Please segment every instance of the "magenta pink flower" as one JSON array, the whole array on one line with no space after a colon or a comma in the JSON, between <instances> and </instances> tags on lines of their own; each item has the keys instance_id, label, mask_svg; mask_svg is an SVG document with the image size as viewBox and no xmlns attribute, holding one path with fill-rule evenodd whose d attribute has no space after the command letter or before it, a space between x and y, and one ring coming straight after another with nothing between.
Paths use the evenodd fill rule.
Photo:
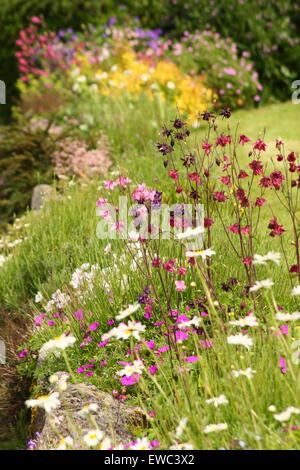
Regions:
<instances>
[{"instance_id":1,"label":"magenta pink flower","mask_svg":"<svg viewBox=\"0 0 300 470\"><path fill-rule=\"evenodd\" d=\"M202 145L202 149L206 150L205 151L205 153L207 156L210 152L212 145L213 144L211 144L207 141L203 141Z\"/></svg>"},{"instance_id":2,"label":"magenta pink flower","mask_svg":"<svg viewBox=\"0 0 300 470\"><path fill-rule=\"evenodd\" d=\"M150 366L149 369L150 374L153 375L157 372L158 368L156 365L152 365L154 366Z\"/></svg>"},{"instance_id":3,"label":"magenta pink flower","mask_svg":"<svg viewBox=\"0 0 300 470\"><path fill-rule=\"evenodd\" d=\"M178 291L184 291L186 288L185 282L182 280L176 280L175 283L175 287L176 285L175 289Z\"/></svg>"},{"instance_id":4,"label":"magenta pink flower","mask_svg":"<svg viewBox=\"0 0 300 470\"><path fill-rule=\"evenodd\" d=\"M239 142L239 143L243 145L251 141L250 140L246 135L240 135Z\"/></svg>"},{"instance_id":5,"label":"magenta pink flower","mask_svg":"<svg viewBox=\"0 0 300 470\"><path fill-rule=\"evenodd\" d=\"M198 356L189 356L185 358L184 361L187 362L191 363L195 362L199 359Z\"/></svg>"},{"instance_id":6,"label":"magenta pink flower","mask_svg":"<svg viewBox=\"0 0 300 470\"><path fill-rule=\"evenodd\" d=\"M253 148L255 149L253 150L266 151L267 145L260 139L258 139L254 144Z\"/></svg>"}]
</instances>

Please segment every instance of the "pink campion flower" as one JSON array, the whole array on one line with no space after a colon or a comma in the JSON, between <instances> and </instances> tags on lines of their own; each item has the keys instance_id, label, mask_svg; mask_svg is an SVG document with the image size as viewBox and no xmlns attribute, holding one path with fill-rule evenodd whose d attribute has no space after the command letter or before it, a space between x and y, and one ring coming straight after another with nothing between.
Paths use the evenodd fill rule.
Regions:
<instances>
[{"instance_id":1,"label":"pink campion flower","mask_svg":"<svg viewBox=\"0 0 300 470\"><path fill-rule=\"evenodd\" d=\"M74 312L74 316L77 320L82 321L84 318L84 310L80 309L78 311Z\"/></svg>"},{"instance_id":2,"label":"pink campion flower","mask_svg":"<svg viewBox=\"0 0 300 470\"><path fill-rule=\"evenodd\" d=\"M158 371L158 367L155 365L149 367L149 371L151 375L156 375L154 374Z\"/></svg>"},{"instance_id":3,"label":"pink campion flower","mask_svg":"<svg viewBox=\"0 0 300 470\"><path fill-rule=\"evenodd\" d=\"M256 206L254 207L261 207L265 205L266 201L267 200L261 197L257 197L254 205Z\"/></svg>"},{"instance_id":4,"label":"pink campion flower","mask_svg":"<svg viewBox=\"0 0 300 470\"><path fill-rule=\"evenodd\" d=\"M224 191L216 191L214 192L213 193L213 200L217 201L218 202L224 202L229 198L225 195Z\"/></svg>"},{"instance_id":5,"label":"pink campion flower","mask_svg":"<svg viewBox=\"0 0 300 470\"><path fill-rule=\"evenodd\" d=\"M107 322L107 324L111 326L112 325L115 323L115 320L111 318L111 320L110 318Z\"/></svg>"},{"instance_id":6,"label":"pink campion flower","mask_svg":"<svg viewBox=\"0 0 300 470\"><path fill-rule=\"evenodd\" d=\"M221 182L226 185L230 185L231 181L231 177L228 175L226 176L221 177Z\"/></svg>"},{"instance_id":7,"label":"pink campion flower","mask_svg":"<svg viewBox=\"0 0 300 470\"><path fill-rule=\"evenodd\" d=\"M279 366L281 369L281 371L284 375L287 371L286 362L284 357L280 357L279 362Z\"/></svg>"},{"instance_id":8,"label":"pink campion flower","mask_svg":"<svg viewBox=\"0 0 300 470\"><path fill-rule=\"evenodd\" d=\"M215 221L211 218L204 218L204 228L208 228L212 226L214 222Z\"/></svg>"},{"instance_id":9,"label":"pink campion flower","mask_svg":"<svg viewBox=\"0 0 300 470\"><path fill-rule=\"evenodd\" d=\"M80 346L81 348L88 345L89 343L93 341L93 338L89 336L87 336L80 344Z\"/></svg>"},{"instance_id":10,"label":"pink campion flower","mask_svg":"<svg viewBox=\"0 0 300 470\"><path fill-rule=\"evenodd\" d=\"M34 318L34 322L35 326L40 327L38 326L42 326L44 318L45 318L45 314L40 314L40 315Z\"/></svg>"},{"instance_id":11,"label":"pink campion flower","mask_svg":"<svg viewBox=\"0 0 300 470\"><path fill-rule=\"evenodd\" d=\"M248 226L246 226L240 229L240 231L241 233L246 234L250 234L251 232L250 227Z\"/></svg>"},{"instance_id":12,"label":"pink campion flower","mask_svg":"<svg viewBox=\"0 0 300 470\"><path fill-rule=\"evenodd\" d=\"M180 292L185 290L186 288L185 281L181 280L176 280L175 283L175 290Z\"/></svg>"},{"instance_id":13,"label":"pink campion flower","mask_svg":"<svg viewBox=\"0 0 300 470\"><path fill-rule=\"evenodd\" d=\"M107 180L103 182L104 187L109 190L113 190L117 185L117 183L111 180Z\"/></svg>"},{"instance_id":14,"label":"pink campion flower","mask_svg":"<svg viewBox=\"0 0 300 470\"><path fill-rule=\"evenodd\" d=\"M280 330L281 334L286 335L288 335L289 331L289 326L287 325L282 325L280 328Z\"/></svg>"},{"instance_id":15,"label":"pink campion flower","mask_svg":"<svg viewBox=\"0 0 300 470\"><path fill-rule=\"evenodd\" d=\"M141 203L145 201L151 201L151 203L154 199L156 194L156 190L150 190L146 188L146 184L144 183L138 185L137 189L135 189L132 193L132 199L137 202Z\"/></svg>"},{"instance_id":16,"label":"pink campion flower","mask_svg":"<svg viewBox=\"0 0 300 470\"><path fill-rule=\"evenodd\" d=\"M179 267L178 270L178 274L182 276L184 276L186 274L187 270L187 268L185 267Z\"/></svg>"},{"instance_id":17,"label":"pink campion flower","mask_svg":"<svg viewBox=\"0 0 300 470\"><path fill-rule=\"evenodd\" d=\"M35 24L41 24L41 20L36 16L34 16L31 18L31 22Z\"/></svg>"},{"instance_id":18,"label":"pink campion flower","mask_svg":"<svg viewBox=\"0 0 300 470\"><path fill-rule=\"evenodd\" d=\"M100 323L99 322L95 322L93 323L88 327L88 331L94 331L99 327Z\"/></svg>"},{"instance_id":19,"label":"pink campion flower","mask_svg":"<svg viewBox=\"0 0 300 470\"><path fill-rule=\"evenodd\" d=\"M101 210L98 212L99 216L104 218L105 220L109 220L111 217L110 211L108 210L103 210L105 209Z\"/></svg>"},{"instance_id":20,"label":"pink campion flower","mask_svg":"<svg viewBox=\"0 0 300 470\"><path fill-rule=\"evenodd\" d=\"M208 141L203 141L202 145L202 149L205 150L205 154L207 155L209 154L212 147L212 143L211 145Z\"/></svg>"},{"instance_id":21,"label":"pink campion flower","mask_svg":"<svg viewBox=\"0 0 300 470\"><path fill-rule=\"evenodd\" d=\"M279 236L281 236L286 230L283 229L283 225L278 224L277 217L274 217L274 219L270 220L268 227L272 231L268 234L272 237Z\"/></svg>"},{"instance_id":22,"label":"pink campion flower","mask_svg":"<svg viewBox=\"0 0 300 470\"><path fill-rule=\"evenodd\" d=\"M179 177L178 174L178 170L168 169L167 171L169 176L171 176L169 177L176 181L178 181Z\"/></svg>"},{"instance_id":23,"label":"pink campion flower","mask_svg":"<svg viewBox=\"0 0 300 470\"><path fill-rule=\"evenodd\" d=\"M49 320L48 323L49 326L54 326L55 322L53 320Z\"/></svg>"},{"instance_id":24,"label":"pink campion flower","mask_svg":"<svg viewBox=\"0 0 300 470\"><path fill-rule=\"evenodd\" d=\"M98 207L102 207L106 206L106 205L108 201L107 199L103 198L99 198L96 203L97 208Z\"/></svg>"},{"instance_id":25,"label":"pink campion flower","mask_svg":"<svg viewBox=\"0 0 300 470\"><path fill-rule=\"evenodd\" d=\"M161 441L156 440L152 440L150 443L151 448L159 447L161 445L160 442ZM150 411L149 414L150 416Z\"/></svg>"},{"instance_id":26,"label":"pink campion flower","mask_svg":"<svg viewBox=\"0 0 300 470\"><path fill-rule=\"evenodd\" d=\"M248 266L252 265L252 261L250 257L246 257L244 258L243 259L243 263Z\"/></svg>"},{"instance_id":27,"label":"pink campion flower","mask_svg":"<svg viewBox=\"0 0 300 470\"><path fill-rule=\"evenodd\" d=\"M120 383L125 386L130 386L135 384L139 382L140 375L138 374L133 374L133 375L129 377L125 376L120 379Z\"/></svg>"},{"instance_id":28,"label":"pink campion flower","mask_svg":"<svg viewBox=\"0 0 300 470\"><path fill-rule=\"evenodd\" d=\"M108 362L109 361L105 360L101 362L100 365L102 367L106 366Z\"/></svg>"},{"instance_id":29,"label":"pink campion flower","mask_svg":"<svg viewBox=\"0 0 300 470\"><path fill-rule=\"evenodd\" d=\"M155 410L150 410L148 413L149 417L155 417L156 415L156 414Z\"/></svg>"},{"instance_id":30,"label":"pink campion flower","mask_svg":"<svg viewBox=\"0 0 300 470\"><path fill-rule=\"evenodd\" d=\"M189 363L193 363L197 361L198 361L199 357L197 356L189 356L185 358L184 361Z\"/></svg>"},{"instance_id":31,"label":"pink campion flower","mask_svg":"<svg viewBox=\"0 0 300 470\"><path fill-rule=\"evenodd\" d=\"M266 151L267 145L262 141L264 140L259 139L254 143L253 148L254 150L265 151Z\"/></svg>"},{"instance_id":32,"label":"pink campion flower","mask_svg":"<svg viewBox=\"0 0 300 470\"><path fill-rule=\"evenodd\" d=\"M155 343L152 339L151 341L146 342L147 347L152 350L153 349L155 348Z\"/></svg>"},{"instance_id":33,"label":"pink campion flower","mask_svg":"<svg viewBox=\"0 0 300 470\"><path fill-rule=\"evenodd\" d=\"M165 352L171 349L170 348L169 346L162 346L162 347L157 349L158 352Z\"/></svg>"},{"instance_id":34,"label":"pink campion flower","mask_svg":"<svg viewBox=\"0 0 300 470\"><path fill-rule=\"evenodd\" d=\"M24 349L17 355L21 358L26 357L28 355L29 351L26 349Z\"/></svg>"},{"instance_id":35,"label":"pink campion flower","mask_svg":"<svg viewBox=\"0 0 300 470\"><path fill-rule=\"evenodd\" d=\"M132 183L131 182L131 179L121 175L117 180L116 183L120 185L121 187L126 188L127 188L128 184Z\"/></svg>"},{"instance_id":36,"label":"pink campion flower","mask_svg":"<svg viewBox=\"0 0 300 470\"><path fill-rule=\"evenodd\" d=\"M111 225L111 229L115 231L119 232L123 229L125 225L123 221L118 221L116 222Z\"/></svg>"},{"instance_id":37,"label":"pink campion flower","mask_svg":"<svg viewBox=\"0 0 300 470\"><path fill-rule=\"evenodd\" d=\"M177 330L175 334L176 342L181 342L187 340L189 336L188 333L186 333L180 330Z\"/></svg>"},{"instance_id":38,"label":"pink campion flower","mask_svg":"<svg viewBox=\"0 0 300 470\"><path fill-rule=\"evenodd\" d=\"M261 162L257 160L253 160L249 165L249 166L253 171L254 175L257 175L262 174L263 170L263 166Z\"/></svg>"},{"instance_id":39,"label":"pink campion flower","mask_svg":"<svg viewBox=\"0 0 300 470\"><path fill-rule=\"evenodd\" d=\"M99 343L98 343L97 347L102 348L100 347L104 347L109 343L110 339L107 339L103 341Z\"/></svg>"}]
</instances>

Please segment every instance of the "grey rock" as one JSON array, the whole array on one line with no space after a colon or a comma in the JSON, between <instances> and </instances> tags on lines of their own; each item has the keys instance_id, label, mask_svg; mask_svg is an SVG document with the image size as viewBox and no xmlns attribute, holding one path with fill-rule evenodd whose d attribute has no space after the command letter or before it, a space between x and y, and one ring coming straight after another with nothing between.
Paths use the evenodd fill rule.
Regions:
<instances>
[{"instance_id":1,"label":"grey rock","mask_svg":"<svg viewBox=\"0 0 300 470\"><path fill-rule=\"evenodd\" d=\"M47 414L39 408L33 409L32 416L31 429L32 433L40 433L36 450L46 450L55 449L58 445L60 439L71 436L74 442L79 444L82 449L83 437L90 430L96 428L90 423L88 418L80 413L84 405L94 403L98 405L97 411L92 413L98 427L105 435L111 439L113 446L128 444L136 439L132 431L137 428L144 428L146 425L146 416L140 407L132 407L119 402L109 394L100 390L93 385L86 383L72 384L68 383L67 389L64 392L60 392L60 398L61 406L54 410L51 414ZM58 372L54 374L59 376L67 373ZM51 385L50 392L54 391L55 387Z\"/></svg>"},{"instance_id":2,"label":"grey rock","mask_svg":"<svg viewBox=\"0 0 300 470\"><path fill-rule=\"evenodd\" d=\"M47 184L41 184L34 187L31 202L31 206L32 210L36 211L41 209L43 205L43 202L49 198L52 193L53 190L51 186Z\"/></svg>"}]
</instances>

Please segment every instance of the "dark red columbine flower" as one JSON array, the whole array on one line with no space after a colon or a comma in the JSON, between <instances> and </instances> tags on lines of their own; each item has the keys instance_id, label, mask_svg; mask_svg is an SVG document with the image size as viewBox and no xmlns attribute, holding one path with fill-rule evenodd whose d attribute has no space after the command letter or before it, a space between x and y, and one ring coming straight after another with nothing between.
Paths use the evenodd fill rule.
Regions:
<instances>
[{"instance_id":1,"label":"dark red columbine flower","mask_svg":"<svg viewBox=\"0 0 300 470\"><path fill-rule=\"evenodd\" d=\"M227 107L227 108L222 109L219 114L219 115L224 117L228 119L229 117L230 119L231 113L231 108Z\"/></svg>"},{"instance_id":2,"label":"dark red columbine flower","mask_svg":"<svg viewBox=\"0 0 300 470\"><path fill-rule=\"evenodd\" d=\"M279 139L276 139L276 147L279 151L281 146L281 145L285 144L284 143L281 138L277 138Z\"/></svg>"},{"instance_id":3,"label":"dark red columbine flower","mask_svg":"<svg viewBox=\"0 0 300 470\"><path fill-rule=\"evenodd\" d=\"M173 180L178 181L178 170L168 169L167 172L168 170L168 174Z\"/></svg>"},{"instance_id":4,"label":"dark red columbine flower","mask_svg":"<svg viewBox=\"0 0 300 470\"><path fill-rule=\"evenodd\" d=\"M270 220L268 227L268 228L272 230L269 234L272 237L279 236L283 234L286 230L283 229L283 225L278 224L277 217L274 217L274 219Z\"/></svg>"},{"instance_id":5,"label":"dark red columbine flower","mask_svg":"<svg viewBox=\"0 0 300 470\"><path fill-rule=\"evenodd\" d=\"M262 151L266 151L267 145L260 139L258 139L254 144L253 149L256 150Z\"/></svg>"},{"instance_id":6,"label":"dark red columbine flower","mask_svg":"<svg viewBox=\"0 0 300 470\"><path fill-rule=\"evenodd\" d=\"M207 156L210 152L212 145L213 144L211 144L207 141L203 141L202 145L202 149L206 150L205 151L205 153Z\"/></svg>"},{"instance_id":7,"label":"dark red columbine flower","mask_svg":"<svg viewBox=\"0 0 300 470\"><path fill-rule=\"evenodd\" d=\"M249 201L247 197L246 196L245 192L243 188L238 188L236 192L237 199L239 200L242 207L249 207Z\"/></svg>"},{"instance_id":8,"label":"dark red columbine flower","mask_svg":"<svg viewBox=\"0 0 300 470\"><path fill-rule=\"evenodd\" d=\"M297 169L297 165L294 163L290 163L289 167L289 171L291 172L295 172Z\"/></svg>"},{"instance_id":9,"label":"dark red columbine flower","mask_svg":"<svg viewBox=\"0 0 300 470\"><path fill-rule=\"evenodd\" d=\"M159 257L155 257L157 258L153 258L152 262L152 266L156 268L159 268L162 261Z\"/></svg>"},{"instance_id":10,"label":"dark red columbine flower","mask_svg":"<svg viewBox=\"0 0 300 470\"><path fill-rule=\"evenodd\" d=\"M233 233L236 234L240 233L240 229L239 224L236 223L231 226L226 227Z\"/></svg>"},{"instance_id":11,"label":"dark red columbine flower","mask_svg":"<svg viewBox=\"0 0 300 470\"><path fill-rule=\"evenodd\" d=\"M159 143L159 141L156 145L159 152L163 154L164 155L166 155L174 151L173 147L169 145L164 143Z\"/></svg>"},{"instance_id":12,"label":"dark red columbine flower","mask_svg":"<svg viewBox=\"0 0 300 470\"><path fill-rule=\"evenodd\" d=\"M214 118L214 113L211 111L204 111L201 115L201 116L204 121L208 121L213 118Z\"/></svg>"},{"instance_id":13,"label":"dark red columbine flower","mask_svg":"<svg viewBox=\"0 0 300 470\"><path fill-rule=\"evenodd\" d=\"M211 218L204 218L204 228L208 228L212 226L214 222L215 221Z\"/></svg>"},{"instance_id":14,"label":"dark red columbine flower","mask_svg":"<svg viewBox=\"0 0 300 470\"><path fill-rule=\"evenodd\" d=\"M284 158L282 154L278 154L277 157L277 161L280 161L278 162L283 161Z\"/></svg>"},{"instance_id":15,"label":"dark red columbine flower","mask_svg":"<svg viewBox=\"0 0 300 470\"><path fill-rule=\"evenodd\" d=\"M250 140L246 135L240 135L239 142L239 143L243 145L251 141Z\"/></svg>"},{"instance_id":16,"label":"dark red columbine flower","mask_svg":"<svg viewBox=\"0 0 300 470\"><path fill-rule=\"evenodd\" d=\"M168 129L165 125L163 128L162 135L166 137L170 137L172 134L173 130L172 129Z\"/></svg>"},{"instance_id":17,"label":"dark red columbine flower","mask_svg":"<svg viewBox=\"0 0 300 470\"><path fill-rule=\"evenodd\" d=\"M288 155L287 160L290 162L295 162L296 160L295 154L296 153L292 152Z\"/></svg>"},{"instance_id":18,"label":"dark red columbine flower","mask_svg":"<svg viewBox=\"0 0 300 470\"><path fill-rule=\"evenodd\" d=\"M261 178L259 185L262 186L266 188L271 186L272 184L270 177L265 177Z\"/></svg>"},{"instance_id":19,"label":"dark red columbine flower","mask_svg":"<svg viewBox=\"0 0 300 470\"><path fill-rule=\"evenodd\" d=\"M189 180L197 183L201 183L201 180L199 175L196 172L188 174L188 176Z\"/></svg>"},{"instance_id":20,"label":"dark red columbine flower","mask_svg":"<svg viewBox=\"0 0 300 470\"><path fill-rule=\"evenodd\" d=\"M266 201L266 199L259 197L257 197L257 198L254 205L256 206L254 207L260 207L264 206L264 205Z\"/></svg>"},{"instance_id":21,"label":"dark red columbine flower","mask_svg":"<svg viewBox=\"0 0 300 470\"><path fill-rule=\"evenodd\" d=\"M300 266L298 265L292 265L290 269L289 268L289 273L294 273L299 274L300 270Z\"/></svg>"},{"instance_id":22,"label":"dark red columbine flower","mask_svg":"<svg viewBox=\"0 0 300 470\"><path fill-rule=\"evenodd\" d=\"M177 186L176 189L176 193L180 194L183 190L181 186Z\"/></svg>"},{"instance_id":23,"label":"dark red columbine flower","mask_svg":"<svg viewBox=\"0 0 300 470\"><path fill-rule=\"evenodd\" d=\"M281 172L277 170L270 174L271 183L275 189L279 189L282 183L285 179L285 178Z\"/></svg>"},{"instance_id":24,"label":"dark red columbine flower","mask_svg":"<svg viewBox=\"0 0 300 470\"><path fill-rule=\"evenodd\" d=\"M214 200L218 202L224 202L229 198L225 195L224 191L215 191L217 192L213 192L213 200Z\"/></svg>"},{"instance_id":25,"label":"dark red columbine flower","mask_svg":"<svg viewBox=\"0 0 300 470\"><path fill-rule=\"evenodd\" d=\"M167 261L163 263L163 268L168 272L172 272L176 271L175 265L176 263L176 259L172 258Z\"/></svg>"},{"instance_id":26,"label":"dark red columbine flower","mask_svg":"<svg viewBox=\"0 0 300 470\"><path fill-rule=\"evenodd\" d=\"M240 179L241 179L245 178L249 176L244 170L240 170L238 177Z\"/></svg>"},{"instance_id":27,"label":"dark red columbine flower","mask_svg":"<svg viewBox=\"0 0 300 470\"><path fill-rule=\"evenodd\" d=\"M182 128L186 126L186 122L183 121L178 118L176 118L173 122L173 127L177 129L178 129Z\"/></svg>"},{"instance_id":28,"label":"dark red columbine flower","mask_svg":"<svg viewBox=\"0 0 300 470\"><path fill-rule=\"evenodd\" d=\"M226 175L228 176L225 176L221 177L221 182L226 185L230 185L231 180L230 176Z\"/></svg>"},{"instance_id":29,"label":"dark red columbine flower","mask_svg":"<svg viewBox=\"0 0 300 470\"><path fill-rule=\"evenodd\" d=\"M254 175L258 175L263 173L263 166L261 162L257 160L253 160L249 165L249 166L253 171Z\"/></svg>"},{"instance_id":30,"label":"dark red columbine flower","mask_svg":"<svg viewBox=\"0 0 300 470\"><path fill-rule=\"evenodd\" d=\"M221 145L219 146L225 147L226 145L231 143L231 137L230 135L224 136L226 135L221 135L221 136L217 138L216 142L216 146Z\"/></svg>"},{"instance_id":31,"label":"dark red columbine flower","mask_svg":"<svg viewBox=\"0 0 300 470\"><path fill-rule=\"evenodd\" d=\"M208 178L210 174L210 173L208 169L205 169L204 172L204 176Z\"/></svg>"}]
</instances>

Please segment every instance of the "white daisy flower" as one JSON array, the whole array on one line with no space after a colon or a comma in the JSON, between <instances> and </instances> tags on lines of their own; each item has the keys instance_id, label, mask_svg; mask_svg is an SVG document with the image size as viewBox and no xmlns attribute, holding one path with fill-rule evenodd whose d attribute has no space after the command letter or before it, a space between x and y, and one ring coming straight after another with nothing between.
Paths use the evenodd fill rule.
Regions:
<instances>
[{"instance_id":1,"label":"white daisy flower","mask_svg":"<svg viewBox=\"0 0 300 470\"><path fill-rule=\"evenodd\" d=\"M76 338L73 336L67 336L66 334L62 334L62 335L56 337L50 340L43 345L40 350L39 353L40 358L43 359L47 356L48 353L53 352L56 356L60 356L61 351L71 346L76 342Z\"/></svg>"},{"instance_id":2,"label":"white daisy flower","mask_svg":"<svg viewBox=\"0 0 300 470\"><path fill-rule=\"evenodd\" d=\"M57 447L56 450L65 450L69 447L73 447L74 446L74 442L72 438L69 436L63 439L59 442Z\"/></svg>"},{"instance_id":3,"label":"white daisy flower","mask_svg":"<svg viewBox=\"0 0 300 470\"><path fill-rule=\"evenodd\" d=\"M209 248L205 250L190 251L186 251L186 257L192 258L191 257L195 258L196 257L200 257L204 260L208 257L210 257L215 254L216 254L216 252L210 248Z\"/></svg>"},{"instance_id":4,"label":"white daisy flower","mask_svg":"<svg viewBox=\"0 0 300 470\"><path fill-rule=\"evenodd\" d=\"M194 316L191 320L183 321L182 320L179 324L178 322L178 326L181 330L181 328L185 328L190 326L194 326L199 327L200 323L202 323L203 319L198 316Z\"/></svg>"},{"instance_id":5,"label":"white daisy flower","mask_svg":"<svg viewBox=\"0 0 300 470\"><path fill-rule=\"evenodd\" d=\"M132 365L127 365L121 370L117 372L118 375L123 376L129 377L137 373L140 374L142 373L145 367L140 359L136 360L135 360Z\"/></svg>"},{"instance_id":6,"label":"white daisy flower","mask_svg":"<svg viewBox=\"0 0 300 470\"><path fill-rule=\"evenodd\" d=\"M244 370L233 370L232 373L235 378L238 378L240 376L245 376L249 379L252 379L254 374L256 373L256 370L254 370L250 367L249 367Z\"/></svg>"},{"instance_id":7,"label":"white daisy flower","mask_svg":"<svg viewBox=\"0 0 300 470\"><path fill-rule=\"evenodd\" d=\"M35 296L35 301L36 303L40 303L43 299L43 296L39 290Z\"/></svg>"},{"instance_id":8,"label":"white daisy flower","mask_svg":"<svg viewBox=\"0 0 300 470\"><path fill-rule=\"evenodd\" d=\"M300 294L300 285L298 285L294 287L291 293L292 296L299 296Z\"/></svg>"},{"instance_id":9,"label":"white daisy flower","mask_svg":"<svg viewBox=\"0 0 300 470\"><path fill-rule=\"evenodd\" d=\"M140 308L140 304L138 303L136 303L132 305L131 304L124 310L119 313L116 317L116 320L121 320L134 313Z\"/></svg>"},{"instance_id":10,"label":"white daisy flower","mask_svg":"<svg viewBox=\"0 0 300 470\"><path fill-rule=\"evenodd\" d=\"M212 424L206 425L204 429L203 430L204 433L207 434L213 432L217 432L228 429L228 427L227 423L220 423L216 424Z\"/></svg>"},{"instance_id":11,"label":"white daisy flower","mask_svg":"<svg viewBox=\"0 0 300 470\"><path fill-rule=\"evenodd\" d=\"M136 442L131 446L130 447L131 450L150 450L151 446L150 447L150 443L148 439L144 437L145 438L138 438Z\"/></svg>"},{"instance_id":12,"label":"white daisy flower","mask_svg":"<svg viewBox=\"0 0 300 470\"><path fill-rule=\"evenodd\" d=\"M291 314L289 313L277 313L275 317L277 320L282 321L286 321L284 322L291 321L295 321L300 319L300 312L295 312Z\"/></svg>"},{"instance_id":13,"label":"white daisy flower","mask_svg":"<svg viewBox=\"0 0 300 470\"><path fill-rule=\"evenodd\" d=\"M244 318L237 320L230 321L229 324L231 325L244 327L245 326L253 327L258 325L258 322L256 317L252 314L250 314Z\"/></svg>"},{"instance_id":14,"label":"white daisy flower","mask_svg":"<svg viewBox=\"0 0 300 470\"><path fill-rule=\"evenodd\" d=\"M115 331L115 335L117 339L128 339L132 335L135 339L140 340L140 333L145 331L146 327L139 322L135 322L130 320L127 325L124 323L120 323L118 327L116 327Z\"/></svg>"},{"instance_id":15,"label":"white daisy flower","mask_svg":"<svg viewBox=\"0 0 300 470\"><path fill-rule=\"evenodd\" d=\"M223 394L222 394L218 397L212 397L211 399L207 399L206 402L208 404L212 404L216 407L218 407L220 405L224 404L224 405L228 404L228 401L225 395Z\"/></svg>"},{"instance_id":16,"label":"white daisy flower","mask_svg":"<svg viewBox=\"0 0 300 470\"><path fill-rule=\"evenodd\" d=\"M103 438L104 436L103 432L97 429L89 431L87 434L85 434L83 438L85 443L90 447L96 447Z\"/></svg>"},{"instance_id":17,"label":"white daisy flower","mask_svg":"<svg viewBox=\"0 0 300 470\"><path fill-rule=\"evenodd\" d=\"M51 413L52 411L60 406L59 394L58 392L54 392L54 393L48 395L44 395L39 397L36 399L30 399L25 401L26 406L31 408L32 407L36 407L43 408L47 413Z\"/></svg>"},{"instance_id":18,"label":"white daisy flower","mask_svg":"<svg viewBox=\"0 0 300 470\"><path fill-rule=\"evenodd\" d=\"M253 285L255 286L250 287L250 292L254 292L259 290L262 288L270 289L274 284L272 280L268 279L265 280L259 281L258 281Z\"/></svg>"},{"instance_id":19,"label":"white daisy flower","mask_svg":"<svg viewBox=\"0 0 300 470\"><path fill-rule=\"evenodd\" d=\"M300 409L292 406L289 406L286 410L278 414L274 414L274 418L279 421L281 422L285 422L289 421L292 415L295 414L297 415L300 414Z\"/></svg>"},{"instance_id":20,"label":"white daisy flower","mask_svg":"<svg viewBox=\"0 0 300 470\"><path fill-rule=\"evenodd\" d=\"M280 264L281 254L277 252L269 252L263 256L258 254L254 254L253 259L253 264L258 264L263 265L267 264L268 261L272 261L278 265Z\"/></svg>"},{"instance_id":21,"label":"white daisy flower","mask_svg":"<svg viewBox=\"0 0 300 470\"><path fill-rule=\"evenodd\" d=\"M227 342L228 344L239 345L243 345L247 349L249 350L253 345L253 339L247 335L245 335L241 333L238 333L240 334L229 336L227 338Z\"/></svg>"},{"instance_id":22,"label":"white daisy flower","mask_svg":"<svg viewBox=\"0 0 300 470\"><path fill-rule=\"evenodd\" d=\"M188 229L181 233L176 234L176 238L179 240L189 238L194 237L205 232L205 229L201 226L199 226L195 228L194 229L190 227Z\"/></svg>"},{"instance_id":23,"label":"white daisy flower","mask_svg":"<svg viewBox=\"0 0 300 470\"><path fill-rule=\"evenodd\" d=\"M188 421L188 419L187 417L183 417L179 422L178 426L176 427L175 434L176 438L179 438L181 436L185 429Z\"/></svg>"}]
</instances>

